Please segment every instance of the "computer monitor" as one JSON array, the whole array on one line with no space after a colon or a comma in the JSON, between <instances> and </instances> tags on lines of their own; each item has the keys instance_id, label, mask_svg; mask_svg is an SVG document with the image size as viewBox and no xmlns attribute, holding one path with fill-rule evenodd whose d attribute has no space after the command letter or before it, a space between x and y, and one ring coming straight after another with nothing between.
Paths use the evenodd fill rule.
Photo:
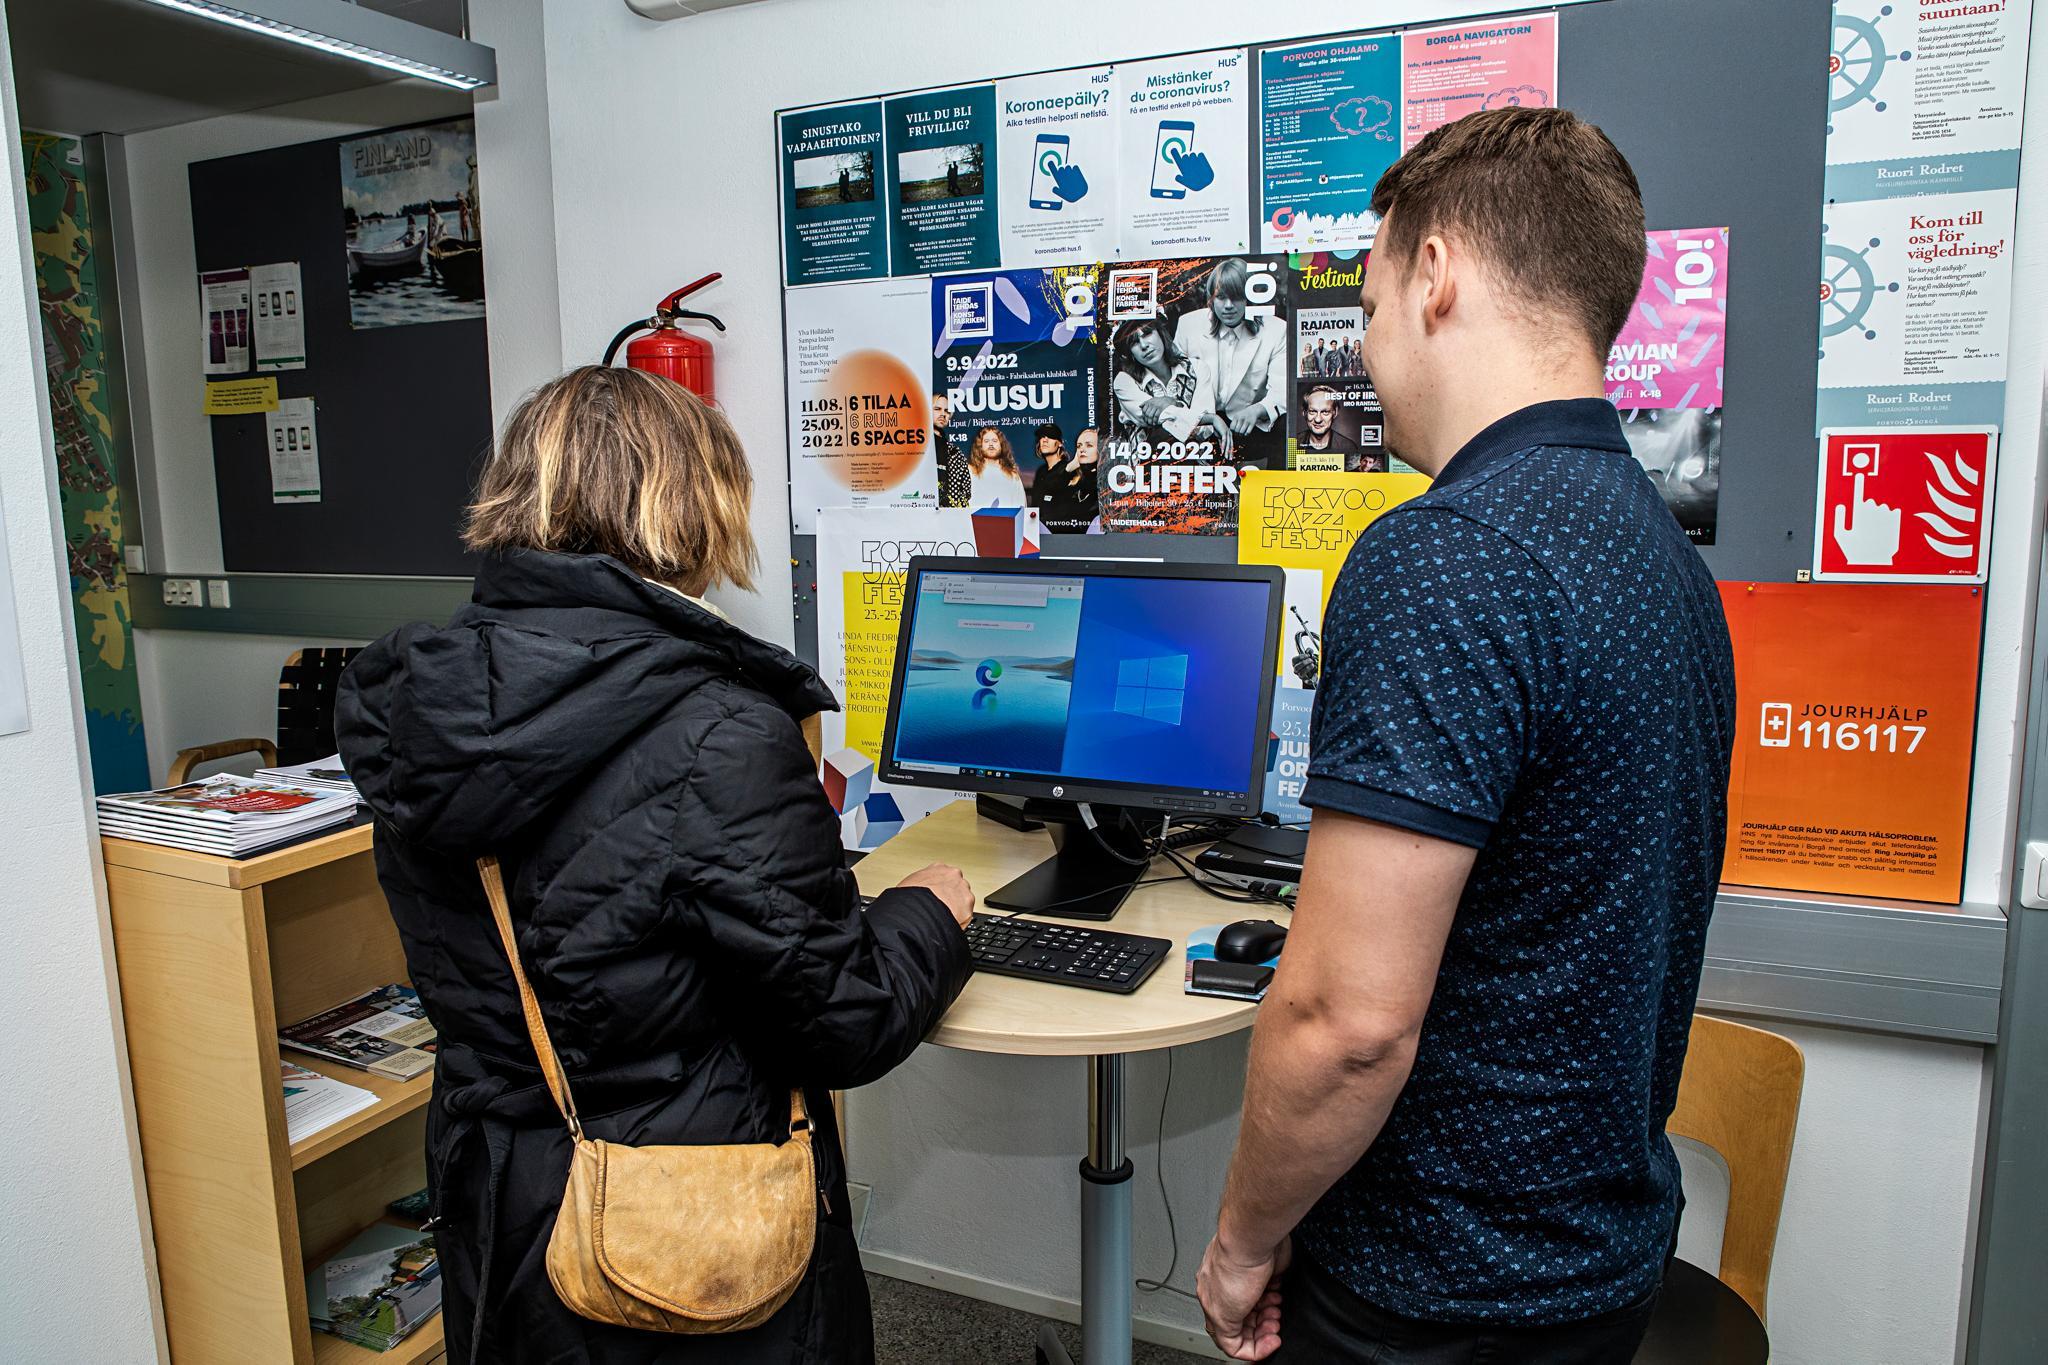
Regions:
<instances>
[{"instance_id":1,"label":"computer monitor","mask_svg":"<svg viewBox=\"0 0 2048 1365\"><path fill-rule=\"evenodd\" d=\"M1108 919L1147 867L1141 827L1171 813L1251 817L1261 808L1284 582L1278 568L1224 564L918 557L909 561L879 776L888 783L1014 795L1091 807L1094 828L1080 828L1054 811L1055 858L984 899L993 908L1028 910L1070 918Z\"/></svg>"}]
</instances>

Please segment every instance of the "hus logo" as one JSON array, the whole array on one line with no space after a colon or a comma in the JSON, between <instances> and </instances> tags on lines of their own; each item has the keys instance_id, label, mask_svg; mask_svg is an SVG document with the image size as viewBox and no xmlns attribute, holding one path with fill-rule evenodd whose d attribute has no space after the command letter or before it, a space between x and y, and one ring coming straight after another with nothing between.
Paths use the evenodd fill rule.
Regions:
<instances>
[{"instance_id":1,"label":"hus logo","mask_svg":"<svg viewBox=\"0 0 2048 1365\"><path fill-rule=\"evenodd\" d=\"M1790 747L1792 735L1792 709L1789 703L1775 702L1762 703L1760 742L1761 747Z\"/></svg>"},{"instance_id":2,"label":"hus logo","mask_svg":"<svg viewBox=\"0 0 2048 1365\"><path fill-rule=\"evenodd\" d=\"M999 661L991 658L984 660L976 666L975 675L979 684L983 687L992 687L1002 675L1003 669Z\"/></svg>"}]
</instances>

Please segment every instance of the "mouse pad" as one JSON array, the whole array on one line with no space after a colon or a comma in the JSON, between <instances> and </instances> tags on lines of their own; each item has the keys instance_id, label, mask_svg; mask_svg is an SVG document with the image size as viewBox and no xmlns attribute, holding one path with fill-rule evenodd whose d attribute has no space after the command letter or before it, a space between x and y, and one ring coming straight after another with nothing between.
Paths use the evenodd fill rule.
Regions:
<instances>
[{"instance_id":1,"label":"mouse pad","mask_svg":"<svg viewBox=\"0 0 2048 1365\"><path fill-rule=\"evenodd\" d=\"M1228 994L1230 998L1245 998L1233 993L1197 989L1193 984L1194 965L1195 961L1215 961L1215 945L1222 930L1231 922L1206 926L1191 932L1186 942L1184 977L1184 993L1202 995L1219 995ZM1268 967L1276 965L1279 959L1277 954L1262 964Z\"/></svg>"}]
</instances>

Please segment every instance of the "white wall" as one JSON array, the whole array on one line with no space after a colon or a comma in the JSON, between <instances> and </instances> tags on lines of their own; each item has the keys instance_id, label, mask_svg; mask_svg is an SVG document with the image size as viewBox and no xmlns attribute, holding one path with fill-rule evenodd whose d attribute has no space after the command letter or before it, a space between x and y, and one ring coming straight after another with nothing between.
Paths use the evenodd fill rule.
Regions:
<instances>
[{"instance_id":1,"label":"white wall","mask_svg":"<svg viewBox=\"0 0 2048 1365\"><path fill-rule=\"evenodd\" d=\"M0 1168L0 1337L0 1358L137 1362L165 1356L107 918L90 805L83 714L77 687L73 619L58 514L41 343L23 204L23 166L5 33L0 31L0 241L18 260L0 273L0 498L8 557L0 591L13 590L32 728L0 743L0 991L13 1026L0 1030L0 1065L13 1133Z\"/></svg>"},{"instance_id":2,"label":"white wall","mask_svg":"<svg viewBox=\"0 0 2048 1365\"><path fill-rule=\"evenodd\" d=\"M961 6L928 0L777 0L664 25L639 19L609 0L478 0L477 13L544 11L545 92L503 90L503 100L546 98L550 175L494 173L507 163L532 168L538 150L481 134L486 216L552 222L558 262L559 339L491 323L493 362L529 375L596 357L614 330L679 283L716 268L727 278L700 297L731 329L718 339L718 391L753 458L758 487L754 522L764 558L761 592L720 598L740 623L771 640L791 641L773 110L1157 51L1327 31L1345 20L1321 0L1187 0L1173 5L1047 0L1028 6ZM1978 1050L1816 1030L1794 1030L1808 1049L1808 1096L1773 1288L1775 1358L1787 1362L1947 1360L1957 1331L1984 1081ZM1082 1145L1080 1064L926 1051L853 1102L854 1175L876 1187L867 1243L873 1250L1043 1296L1076 1292L1074 1164ZM1995 898L2006 854L2038 479L2038 452L2008 448L2002 465L1967 896ZM1226 1040L1183 1051L1165 1147L1182 1237L1179 1284L1190 1286L1236 1120L1243 1041ZM2010 429L2039 431L2048 235L2021 233ZM1148 1166L1162 1060L1134 1061L1131 1148L1140 1172L1136 1242L1141 1274L1165 1268L1166 1228ZM1357 22L1392 23L1503 8L1499 1L1387 0ZM2048 128L2048 5L2036 18L2033 127ZM1140 1316L1186 1327L1198 1320L1183 1301L1140 1295ZM2023 218L2042 223L2048 159L2029 158ZM1713 1221L1697 1213L1687 1243L1719 1237Z\"/></svg>"},{"instance_id":3,"label":"white wall","mask_svg":"<svg viewBox=\"0 0 2048 1365\"><path fill-rule=\"evenodd\" d=\"M197 357L201 323L188 175L191 162L408 123L458 116L469 109L468 96L417 82L385 85L251 113L201 121L129 136L125 141L128 181L114 191L129 211L116 216L130 229L136 278L125 280L130 345L139 342L147 365L146 420L136 425L150 440L135 452L146 496L153 498L153 516L136 524L160 527L160 542L149 546L149 564L158 573L201 575L223 570L209 419L201 411ZM362 643L137 629L134 634L152 779L160 782L179 747L241 736L275 737L276 673L292 649L309 644ZM551 319L527 318L532 326L552 328Z\"/></svg>"}]
</instances>

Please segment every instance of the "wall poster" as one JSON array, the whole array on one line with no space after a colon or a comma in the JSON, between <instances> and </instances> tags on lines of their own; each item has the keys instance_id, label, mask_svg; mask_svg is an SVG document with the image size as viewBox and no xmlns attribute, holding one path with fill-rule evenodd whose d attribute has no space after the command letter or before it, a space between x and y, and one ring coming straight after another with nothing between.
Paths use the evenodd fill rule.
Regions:
<instances>
[{"instance_id":1,"label":"wall poster","mask_svg":"<svg viewBox=\"0 0 2048 1365\"><path fill-rule=\"evenodd\" d=\"M1835 0L1830 57L1826 195L1832 201L2014 188L2018 181L2031 0L1961 0L1957 3L1898 4L1893 0Z\"/></svg>"},{"instance_id":2,"label":"wall poster","mask_svg":"<svg viewBox=\"0 0 2048 1365\"><path fill-rule=\"evenodd\" d=\"M986 84L895 98L884 104L891 263L896 276L994 267L999 261L994 87Z\"/></svg>"},{"instance_id":3,"label":"wall poster","mask_svg":"<svg viewBox=\"0 0 2048 1365\"><path fill-rule=\"evenodd\" d=\"M1722 584L1721 592L1734 646L1738 701L1724 880L1742 885L1953 904L1960 900L1968 812L1983 609L1982 591L1919 584Z\"/></svg>"},{"instance_id":4,"label":"wall poster","mask_svg":"<svg viewBox=\"0 0 2048 1365\"><path fill-rule=\"evenodd\" d=\"M943 507L1034 507L1048 532L1074 535L1088 531L1097 513L1096 393L1100 377L1095 361L1095 266L936 277L929 288L934 411L947 419L933 428Z\"/></svg>"},{"instance_id":5,"label":"wall poster","mask_svg":"<svg viewBox=\"0 0 2048 1365\"><path fill-rule=\"evenodd\" d=\"M1288 294L1294 334L1290 350L1294 381L1286 468L1355 472L1385 472L1394 467L1384 439L1384 416L1377 393L1365 371L1363 344L1366 324L1360 296L1368 255L1362 251L1293 252L1287 262Z\"/></svg>"},{"instance_id":6,"label":"wall poster","mask_svg":"<svg viewBox=\"0 0 2048 1365\"><path fill-rule=\"evenodd\" d=\"M26 131L21 137L28 236L33 255L76 653L80 670L78 679L95 789L103 793L147 789L150 780L131 621L131 593L124 558L135 495L120 480L106 322L101 303L102 239L81 145L76 139ZM27 724L5 564L5 544L0 542L0 734Z\"/></svg>"},{"instance_id":7,"label":"wall poster","mask_svg":"<svg viewBox=\"0 0 2048 1365\"><path fill-rule=\"evenodd\" d=\"M202 372L207 375L244 373L251 367L251 294L248 271L244 269L201 272L199 279L202 301Z\"/></svg>"},{"instance_id":8,"label":"wall poster","mask_svg":"<svg viewBox=\"0 0 2048 1365\"><path fill-rule=\"evenodd\" d=\"M814 534L819 508L936 506L939 492L932 446L929 286L923 279L880 280L788 291L784 298L791 509L796 534Z\"/></svg>"},{"instance_id":9,"label":"wall poster","mask_svg":"<svg viewBox=\"0 0 2048 1365\"><path fill-rule=\"evenodd\" d=\"M1836 202L1824 211L1819 427L1876 424L1980 425L2002 423L2010 317L2015 191L1995 190L1915 198Z\"/></svg>"},{"instance_id":10,"label":"wall poster","mask_svg":"<svg viewBox=\"0 0 2048 1365\"><path fill-rule=\"evenodd\" d=\"M988 521L1019 524L978 528L976 514L964 509L897 509L823 511L817 520L818 654L821 676L841 699L844 710L821 714L821 778L841 822L842 843L847 848L869 849L965 794L928 788L892 786L876 779L892 677L907 562L915 555L1034 557L1039 533L1032 511L989 515Z\"/></svg>"},{"instance_id":11,"label":"wall poster","mask_svg":"<svg viewBox=\"0 0 2048 1365\"><path fill-rule=\"evenodd\" d=\"M1363 35L1287 47L1265 47L1259 54L1260 249L1267 252L1360 247L1370 243L1378 224L1369 204L1379 178L1400 154L1401 42L1397 35Z\"/></svg>"},{"instance_id":12,"label":"wall poster","mask_svg":"<svg viewBox=\"0 0 2048 1365\"><path fill-rule=\"evenodd\" d=\"M361 329L483 318L484 312L481 228L474 119L466 118L377 134L339 143L340 165L352 326Z\"/></svg>"},{"instance_id":13,"label":"wall poster","mask_svg":"<svg viewBox=\"0 0 2048 1365\"><path fill-rule=\"evenodd\" d=\"M1249 250L1247 54L1244 49L1230 49L1117 65L1114 84L1120 147L1117 168L1122 183L1118 257L1140 259L1156 255L1188 256Z\"/></svg>"},{"instance_id":14,"label":"wall poster","mask_svg":"<svg viewBox=\"0 0 2048 1365\"><path fill-rule=\"evenodd\" d=\"M996 83L998 161L1005 169L999 187L1001 263L1010 268L1110 259L1117 253L1117 121L1113 116L1113 68L1105 65L1013 78Z\"/></svg>"},{"instance_id":15,"label":"wall poster","mask_svg":"<svg viewBox=\"0 0 2048 1365\"><path fill-rule=\"evenodd\" d=\"M1101 381L1099 427L1106 433L1099 481L1102 530L1228 535L1236 529L1239 474L1245 469L1286 467L1289 336L1283 258L1248 256L1130 262L1104 266L1098 295Z\"/></svg>"},{"instance_id":16,"label":"wall poster","mask_svg":"<svg viewBox=\"0 0 2048 1365\"><path fill-rule=\"evenodd\" d=\"M779 121L780 165L785 285L800 285L868 278L888 274L888 240L881 216L878 175L883 148L882 111L879 101L783 114Z\"/></svg>"},{"instance_id":17,"label":"wall poster","mask_svg":"<svg viewBox=\"0 0 2048 1365\"><path fill-rule=\"evenodd\" d=\"M1872 0L1835 0L1830 58L1823 253L1820 282L1821 348L1816 429L1872 425L1976 426L2003 423L2012 280L2012 260L2031 0L1967 4L1892 5Z\"/></svg>"},{"instance_id":18,"label":"wall poster","mask_svg":"<svg viewBox=\"0 0 2048 1365\"><path fill-rule=\"evenodd\" d=\"M255 302L254 339L257 370L265 372L306 368L305 318L299 265L296 261L252 267L248 275Z\"/></svg>"},{"instance_id":19,"label":"wall poster","mask_svg":"<svg viewBox=\"0 0 2048 1365\"><path fill-rule=\"evenodd\" d=\"M321 500L322 483L317 444L315 400L310 397L282 398L274 410L266 414L266 432L273 504L316 503Z\"/></svg>"},{"instance_id":20,"label":"wall poster","mask_svg":"<svg viewBox=\"0 0 2048 1365\"><path fill-rule=\"evenodd\" d=\"M1496 20L1481 20L1457 26L1403 33L1403 151L1413 147L1429 132L1473 112L1504 107L1553 107L1556 102L1558 61L1557 17L1553 12Z\"/></svg>"},{"instance_id":21,"label":"wall poster","mask_svg":"<svg viewBox=\"0 0 2048 1365\"><path fill-rule=\"evenodd\" d=\"M1624 432L1635 454L1688 536L1696 544L1715 543L1721 463L1729 260L1729 229L1718 227L1649 232L1644 281L1635 308L1610 350L1605 376L1607 397L1621 412Z\"/></svg>"}]
</instances>

